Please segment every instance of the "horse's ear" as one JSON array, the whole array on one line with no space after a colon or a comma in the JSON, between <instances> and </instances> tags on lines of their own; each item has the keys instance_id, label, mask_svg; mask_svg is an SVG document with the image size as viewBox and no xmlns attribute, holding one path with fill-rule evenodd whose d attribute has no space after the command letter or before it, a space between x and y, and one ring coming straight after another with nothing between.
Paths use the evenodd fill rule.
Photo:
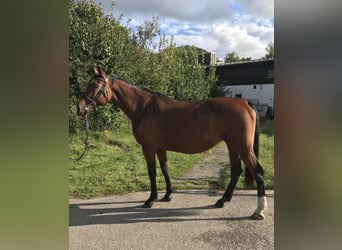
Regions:
<instances>
[{"instance_id":1,"label":"horse's ear","mask_svg":"<svg viewBox=\"0 0 342 250\"><path fill-rule=\"evenodd\" d=\"M99 69L99 74L104 80L106 77L106 75L104 71L100 68Z\"/></svg>"},{"instance_id":2,"label":"horse's ear","mask_svg":"<svg viewBox=\"0 0 342 250\"><path fill-rule=\"evenodd\" d=\"M95 67L93 67L93 74L96 75L100 75L100 74L97 68Z\"/></svg>"}]
</instances>

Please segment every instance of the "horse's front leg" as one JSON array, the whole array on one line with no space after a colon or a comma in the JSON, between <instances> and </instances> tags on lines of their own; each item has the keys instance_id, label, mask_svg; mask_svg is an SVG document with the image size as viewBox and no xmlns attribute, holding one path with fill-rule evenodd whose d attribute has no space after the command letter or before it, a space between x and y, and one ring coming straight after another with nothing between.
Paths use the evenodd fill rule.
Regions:
<instances>
[{"instance_id":1,"label":"horse's front leg","mask_svg":"<svg viewBox=\"0 0 342 250\"><path fill-rule=\"evenodd\" d=\"M142 207L145 208L151 208L153 204L153 201L157 199L158 195L157 193L156 176L156 169L155 152L149 148L143 147L143 153L147 164L149 177L151 186L151 192L150 196L145 202Z\"/></svg>"}]
</instances>

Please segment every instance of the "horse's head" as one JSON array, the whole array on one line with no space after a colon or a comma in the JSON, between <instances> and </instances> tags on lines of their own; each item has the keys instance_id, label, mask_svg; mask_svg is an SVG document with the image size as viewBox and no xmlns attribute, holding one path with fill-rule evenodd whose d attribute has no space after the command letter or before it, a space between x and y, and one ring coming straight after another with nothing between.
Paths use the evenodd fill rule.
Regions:
<instances>
[{"instance_id":1,"label":"horse's head","mask_svg":"<svg viewBox=\"0 0 342 250\"><path fill-rule=\"evenodd\" d=\"M97 106L101 106L107 104L111 99L113 94L110 88L109 80L105 73L102 69L98 68L93 68L94 76L90 80L86 89L80 99L77 106L77 115L84 115L91 112L97 108Z\"/></svg>"}]
</instances>

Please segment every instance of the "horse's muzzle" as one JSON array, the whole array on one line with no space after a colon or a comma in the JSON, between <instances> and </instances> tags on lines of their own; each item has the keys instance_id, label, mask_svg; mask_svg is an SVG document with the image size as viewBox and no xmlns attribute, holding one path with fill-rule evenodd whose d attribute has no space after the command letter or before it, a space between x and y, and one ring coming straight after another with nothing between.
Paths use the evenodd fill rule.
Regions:
<instances>
[{"instance_id":1,"label":"horse's muzzle","mask_svg":"<svg viewBox=\"0 0 342 250\"><path fill-rule=\"evenodd\" d=\"M91 113L96 107L93 103L93 105L88 105L81 103L80 102L77 106L77 115L79 115L83 116L87 113Z\"/></svg>"},{"instance_id":2,"label":"horse's muzzle","mask_svg":"<svg viewBox=\"0 0 342 250\"><path fill-rule=\"evenodd\" d=\"M77 115L83 115L81 116L85 115L85 114L87 111L85 106L83 105L78 104L77 107Z\"/></svg>"}]
</instances>

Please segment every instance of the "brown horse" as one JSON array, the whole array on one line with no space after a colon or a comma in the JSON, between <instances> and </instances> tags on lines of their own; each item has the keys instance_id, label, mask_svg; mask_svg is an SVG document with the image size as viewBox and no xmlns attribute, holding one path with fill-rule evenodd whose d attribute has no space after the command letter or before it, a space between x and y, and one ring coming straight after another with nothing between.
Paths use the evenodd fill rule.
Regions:
<instances>
[{"instance_id":1,"label":"brown horse","mask_svg":"<svg viewBox=\"0 0 342 250\"><path fill-rule=\"evenodd\" d=\"M87 88L79 101L77 109L78 115L82 115L108 103L117 104L132 122L133 132L137 142L141 144L143 153L146 160L151 184L151 194L144 204L143 208L150 208L157 197L156 174L156 162L155 155L157 155L166 183L166 193L161 201L171 201L172 188L168 172L167 157L167 150L190 154L202 152L211 148L221 141L225 141L228 147L231 166L231 179L222 198L218 200L215 206L220 208L224 206L224 202L231 200L234 189L242 171L240 160L244 161L251 175L250 181L256 180L257 185L258 205L252 217L258 219L264 219L263 211L267 207L264 188L263 169L258 161L253 148L256 138L257 112L246 99L238 98L216 98L194 101L178 101L166 96L128 83L113 76L107 76L101 69L93 68L94 75L89 82Z\"/></svg>"}]
</instances>

